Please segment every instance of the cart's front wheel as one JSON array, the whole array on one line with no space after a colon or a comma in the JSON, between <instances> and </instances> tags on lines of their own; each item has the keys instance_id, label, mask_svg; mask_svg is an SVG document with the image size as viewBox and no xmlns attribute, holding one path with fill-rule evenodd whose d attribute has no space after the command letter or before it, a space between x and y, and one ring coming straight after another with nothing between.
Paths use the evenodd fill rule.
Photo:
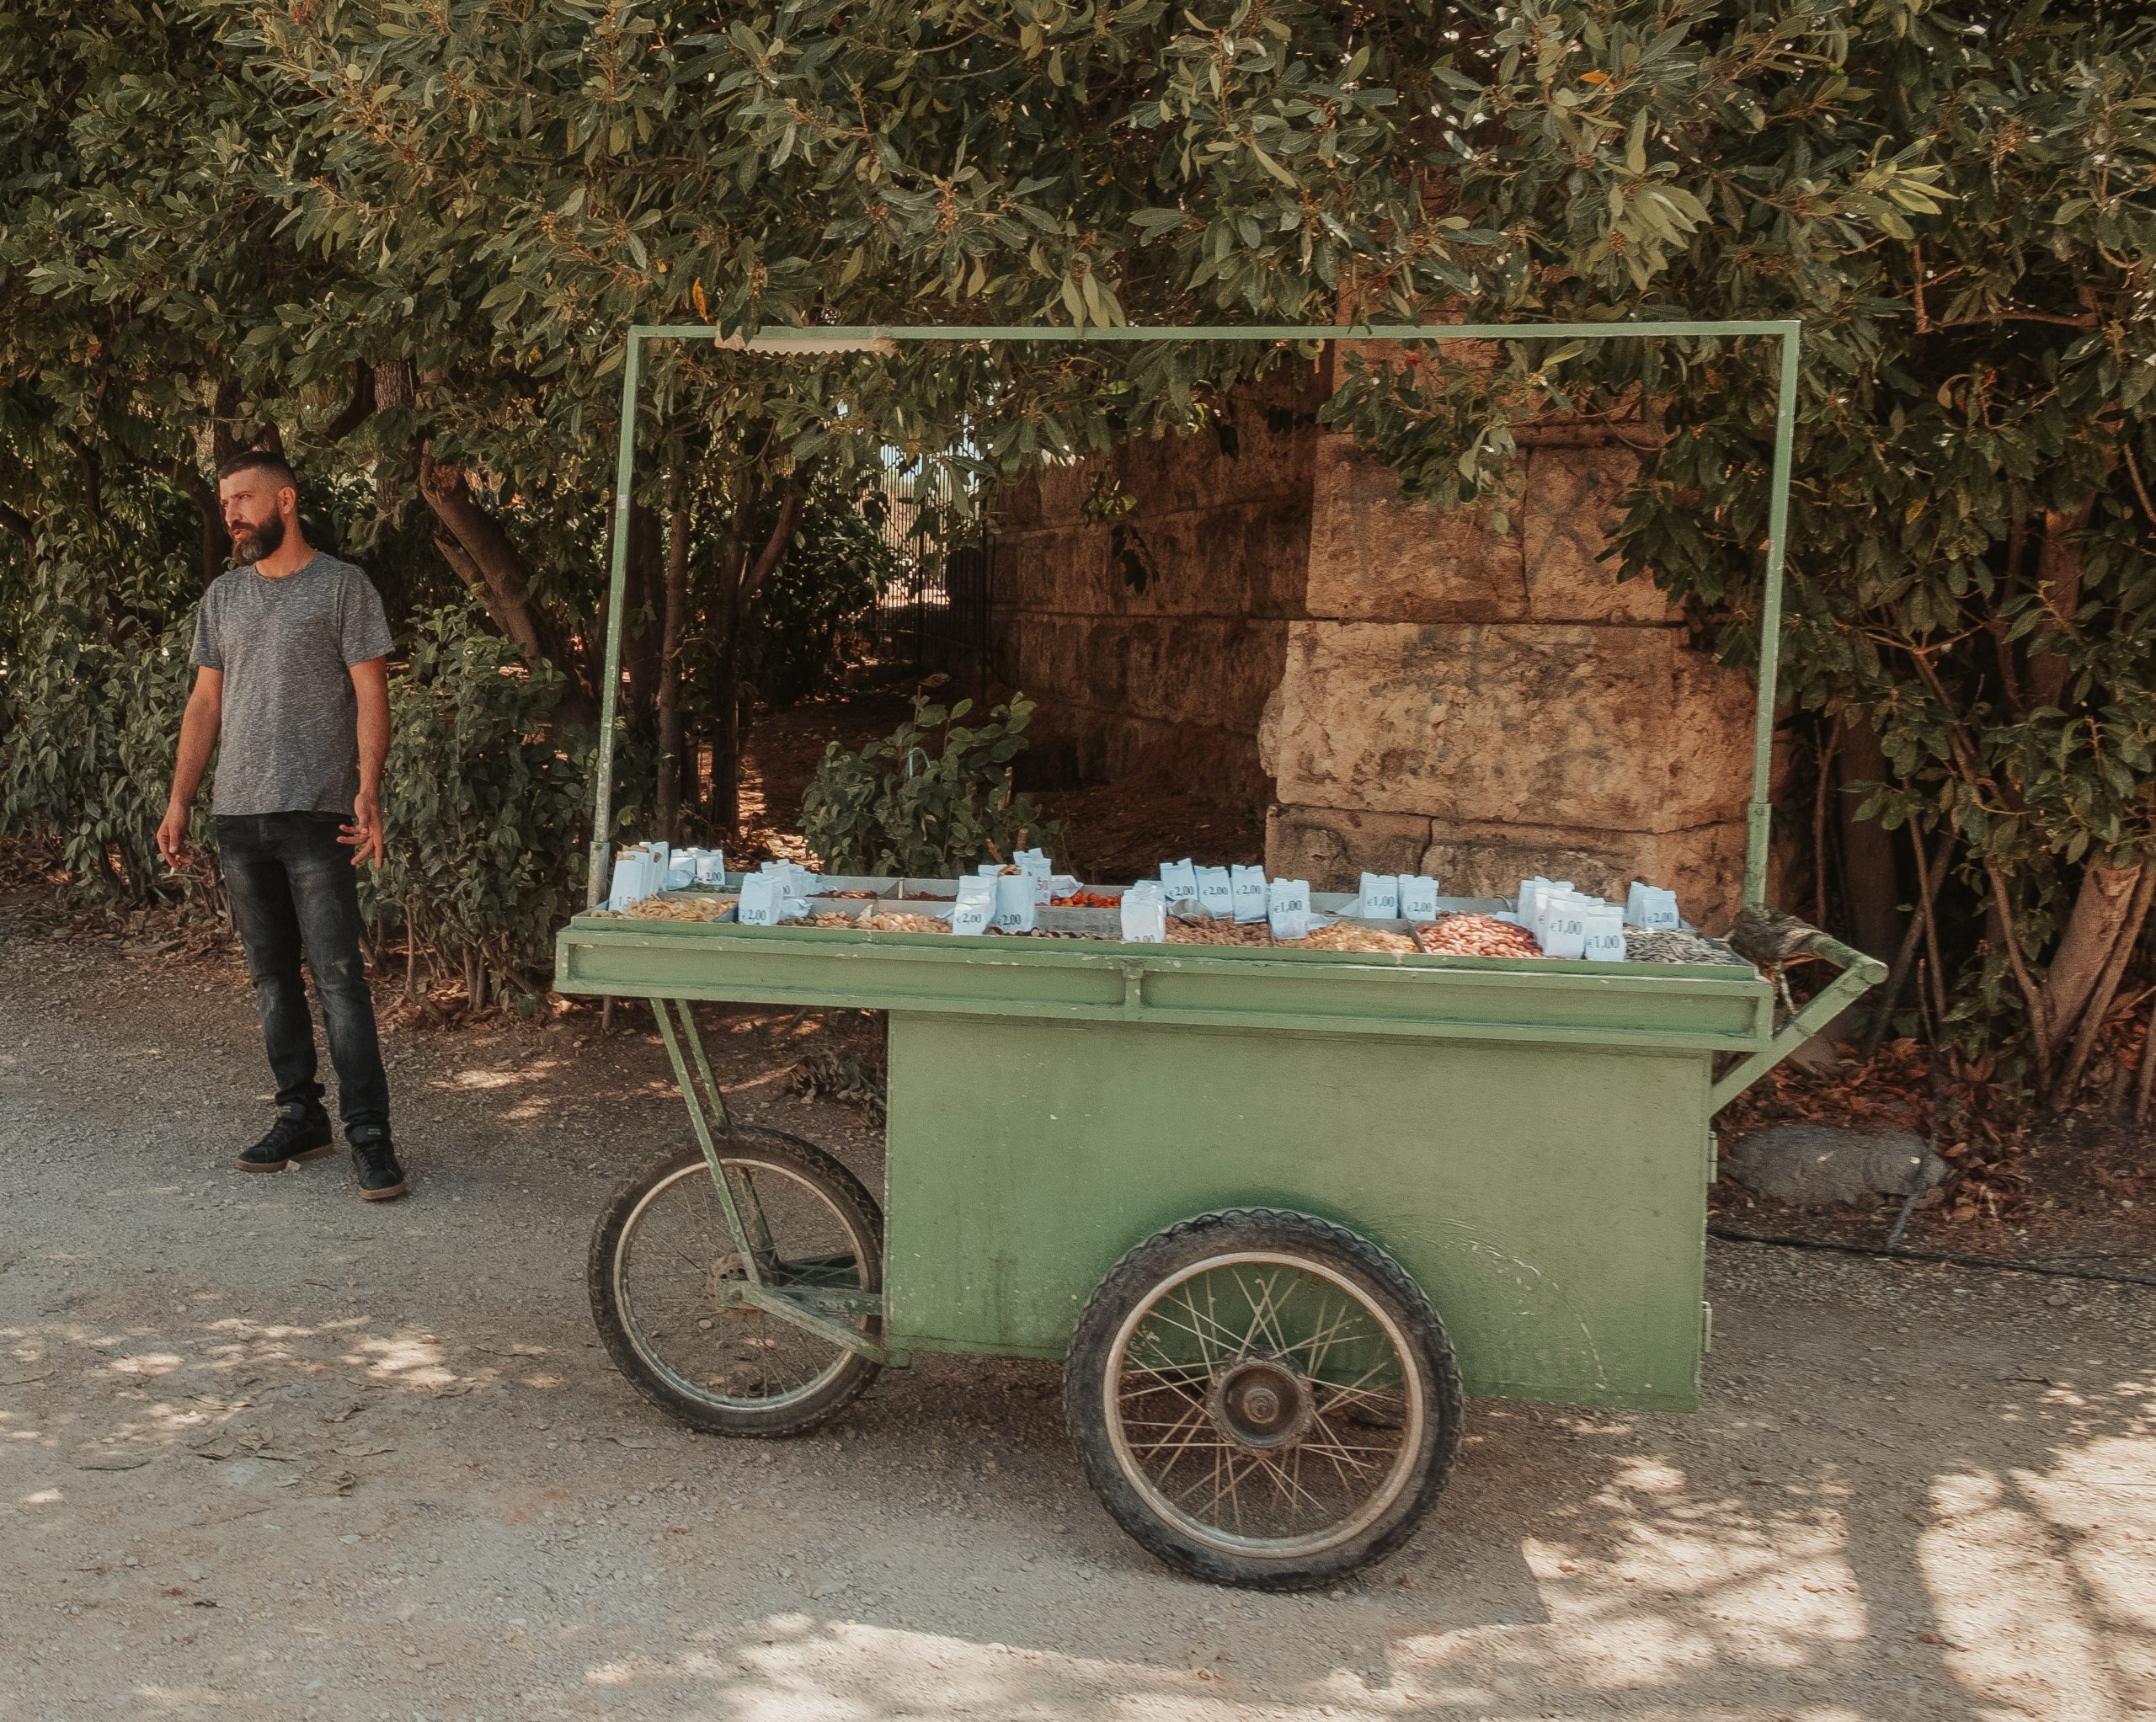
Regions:
<instances>
[{"instance_id":1,"label":"cart's front wheel","mask_svg":"<svg viewBox=\"0 0 2156 1722\"><path fill-rule=\"evenodd\" d=\"M1259 1589L1289 1590L1328 1583L1400 1546L1436 1499L1457 1450L1461 1415L1460 1381L1444 1330L1420 1288L1389 1256L1346 1229L1302 1213L1245 1208L1201 1216L1169 1229L1131 1250L1097 1289L1081 1319L1066 1367L1066 1415L1089 1480L1118 1523L1167 1564L1209 1580Z\"/></svg>"},{"instance_id":2,"label":"cart's front wheel","mask_svg":"<svg viewBox=\"0 0 2156 1722\"><path fill-rule=\"evenodd\" d=\"M801 1433L829 1420L859 1394L878 1371L872 1359L743 1298L749 1277L703 1154L694 1147L670 1154L622 1186L594 1230L587 1280L596 1325L608 1352L632 1383L664 1410L694 1426L726 1435L766 1437ZM872 1341L880 1335L880 1316L852 1308L881 1289L882 1220L875 1202L850 1171L819 1148L778 1132L744 1129L718 1140L718 1153L763 1285L828 1314Z\"/></svg>"}]
</instances>

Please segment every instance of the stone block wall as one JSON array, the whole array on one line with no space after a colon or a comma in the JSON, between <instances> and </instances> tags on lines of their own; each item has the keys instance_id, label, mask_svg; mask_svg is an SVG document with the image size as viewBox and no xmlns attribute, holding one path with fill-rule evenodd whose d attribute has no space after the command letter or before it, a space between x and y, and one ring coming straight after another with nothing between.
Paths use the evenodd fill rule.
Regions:
<instances>
[{"instance_id":1,"label":"stone block wall","mask_svg":"<svg viewBox=\"0 0 2156 1722\"><path fill-rule=\"evenodd\" d=\"M1109 457L1057 468L1006 492L998 503L991 633L996 680L1040 701L1035 725L1042 744L1082 779L1136 784L1171 781L1225 801L1266 802L1271 786L1258 761L1258 722L1283 674L1289 624L1304 615L1315 433L1310 417L1321 399L1310 371L1281 372L1237 393L1228 433L1131 440ZM1103 475L1136 504L1126 522L1145 543L1157 575L1140 590L1128 579L1113 552L1113 526L1086 517L1087 496Z\"/></svg>"},{"instance_id":2,"label":"stone block wall","mask_svg":"<svg viewBox=\"0 0 2156 1722\"><path fill-rule=\"evenodd\" d=\"M1360 870L1433 872L1456 894L1508 894L1524 874L1542 873L1614 896L1634 877L1673 885L1695 922L1725 925L1741 887L1752 702L1751 681L1714 667L1650 580L1619 581L1600 557L1632 456L1580 432L1526 450L1507 504L1512 530L1494 532L1487 512L1404 503L1388 468L1315 422L1327 372L1280 374L1236 397L1232 445L1210 434L1128 442L1107 459L1056 469L1006 494L999 509L993 626L996 676L1040 701L1039 734L1081 778L1134 785L1169 781L1229 800L1269 804L1267 866L1324 888L1352 888ZM1086 518L1086 497L1102 471L1136 502L1126 520L1146 542L1159 577L1139 590L1115 563L1110 525Z\"/></svg>"},{"instance_id":3,"label":"stone block wall","mask_svg":"<svg viewBox=\"0 0 2156 1722\"><path fill-rule=\"evenodd\" d=\"M1508 504L1515 530L1493 533L1486 511L1436 511L1401 501L1389 471L1342 438L1324 437L1316 455L1307 617L1290 626L1282 681L1262 723L1262 761L1276 782L1267 851L1269 869L1343 889L1360 870L1433 872L1453 894L1508 894L1521 876L1540 872L1611 896L1635 877L1673 884L1694 919L1726 920L1741 882L1752 689L1690 647L1683 626L1651 580L1620 581L1598 558L1631 456L1620 446L1536 447L1528 450Z\"/></svg>"}]
</instances>

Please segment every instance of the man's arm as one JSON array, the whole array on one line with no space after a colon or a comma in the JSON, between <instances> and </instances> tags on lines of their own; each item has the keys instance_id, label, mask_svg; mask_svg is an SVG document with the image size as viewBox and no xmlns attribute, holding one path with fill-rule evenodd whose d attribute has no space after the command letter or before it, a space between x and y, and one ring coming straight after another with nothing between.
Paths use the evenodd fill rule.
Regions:
<instances>
[{"instance_id":1,"label":"man's arm","mask_svg":"<svg viewBox=\"0 0 2156 1722\"><path fill-rule=\"evenodd\" d=\"M369 860L379 866L385 857L380 797L382 781L390 740L390 721L386 658L376 658L350 667L356 699L360 782L352 822L345 826L340 841L354 846L353 865Z\"/></svg>"},{"instance_id":2,"label":"man's arm","mask_svg":"<svg viewBox=\"0 0 2156 1722\"><path fill-rule=\"evenodd\" d=\"M177 868L192 866L195 857L187 840L191 805L217 741L221 722L223 671L200 666L184 711L168 808L156 835L158 850L168 865Z\"/></svg>"}]
</instances>

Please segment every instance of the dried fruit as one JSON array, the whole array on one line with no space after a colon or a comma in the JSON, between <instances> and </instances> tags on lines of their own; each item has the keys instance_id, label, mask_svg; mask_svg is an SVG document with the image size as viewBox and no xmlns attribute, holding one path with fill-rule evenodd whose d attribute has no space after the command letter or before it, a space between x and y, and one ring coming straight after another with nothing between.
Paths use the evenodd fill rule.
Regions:
<instances>
[{"instance_id":1,"label":"dried fruit","mask_svg":"<svg viewBox=\"0 0 2156 1722\"><path fill-rule=\"evenodd\" d=\"M947 933L951 930L949 922L935 916L905 911L886 911L867 915L851 924L868 930L927 933Z\"/></svg>"},{"instance_id":2,"label":"dried fruit","mask_svg":"<svg viewBox=\"0 0 2156 1722\"><path fill-rule=\"evenodd\" d=\"M683 922L709 922L719 920L735 906L739 898L732 895L675 896L649 896L631 904L625 913L628 918Z\"/></svg>"},{"instance_id":3,"label":"dried fruit","mask_svg":"<svg viewBox=\"0 0 2156 1722\"><path fill-rule=\"evenodd\" d=\"M1208 919L1171 917L1167 920L1165 937L1167 943L1247 946L1267 946L1272 941L1267 925L1262 923L1241 925Z\"/></svg>"},{"instance_id":4,"label":"dried fruit","mask_svg":"<svg viewBox=\"0 0 2156 1722\"><path fill-rule=\"evenodd\" d=\"M1065 896L1052 898L1051 906L1059 908L1113 909L1119 907L1120 899L1117 897L1088 889L1082 889Z\"/></svg>"},{"instance_id":5,"label":"dried fruit","mask_svg":"<svg viewBox=\"0 0 2156 1722\"><path fill-rule=\"evenodd\" d=\"M1305 939L1279 941L1283 948L1308 948L1364 953L1413 953L1417 948L1414 939L1405 934L1340 921L1315 930Z\"/></svg>"},{"instance_id":6,"label":"dried fruit","mask_svg":"<svg viewBox=\"0 0 2156 1722\"><path fill-rule=\"evenodd\" d=\"M1684 930L1625 930L1626 961L1752 967L1745 958L1719 942Z\"/></svg>"},{"instance_id":7,"label":"dried fruit","mask_svg":"<svg viewBox=\"0 0 2156 1722\"><path fill-rule=\"evenodd\" d=\"M1418 948L1426 954L1498 957L1533 957L1541 956L1540 947L1529 930L1486 914L1455 913L1417 930L1415 938Z\"/></svg>"}]
</instances>

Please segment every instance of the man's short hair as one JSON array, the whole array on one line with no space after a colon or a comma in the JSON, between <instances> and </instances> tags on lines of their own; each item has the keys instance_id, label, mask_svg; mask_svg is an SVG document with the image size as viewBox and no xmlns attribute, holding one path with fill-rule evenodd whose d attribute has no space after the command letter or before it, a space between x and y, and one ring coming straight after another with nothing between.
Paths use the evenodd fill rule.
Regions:
<instances>
[{"instance_id":1,"label":"man's short hair","mask_svg":"<svg viewBox=\"0 0 2156 1722\"><path fill-rule=\"evenodd\" d=\"M265 450L250 450L232 456L218 468L217 477L220 482L250 471L259 471L268 474L276 487L298 488L297 477L291 466L280 456Z\"/></svg>"}]
</instances>

